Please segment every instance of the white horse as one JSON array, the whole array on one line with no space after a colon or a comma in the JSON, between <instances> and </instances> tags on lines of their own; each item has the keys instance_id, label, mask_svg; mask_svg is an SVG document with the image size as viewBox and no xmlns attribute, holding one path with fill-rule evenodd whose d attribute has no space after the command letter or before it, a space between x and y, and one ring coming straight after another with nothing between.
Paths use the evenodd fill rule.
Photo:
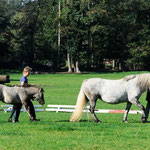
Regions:
<instances>
[{"instance_id":1,"label":"white horse","mask_svg":"<svg viewBox=\"0 0 150 150\"><path fill-rule=\"evenodd\" d=\"M123 118L123 122L127 122L127 116L131 106L133 104L140 108L142 111L142 122L146 122L148 116L150 104L150 95L147 99L148 101L146 111L143 105L139 102L139 99L143 92L147 90L149 91L150 85L150 74L140 74L138 75L129 75L121 79L117 80L110 80L98 78L93 78L86 80L83 81L79 94L77 99L76 108L72 115L70 119L71 123L72 122L80 121L79 120L82 114L82 111L84 107L89 100L90 104L90 111L95 122L101 122L96 116L94 111L96 104L97 99L99 98L103 101L107 103L114 104L125 102L127 102L126 110Z\"/></svg>"}]
</instances>

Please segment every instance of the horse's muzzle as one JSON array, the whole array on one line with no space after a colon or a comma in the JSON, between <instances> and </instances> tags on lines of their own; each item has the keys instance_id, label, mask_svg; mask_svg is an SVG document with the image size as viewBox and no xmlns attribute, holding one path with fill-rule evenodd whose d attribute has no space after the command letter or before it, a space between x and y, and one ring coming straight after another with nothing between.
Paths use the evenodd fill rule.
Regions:
<instances>
[{"instance_id":1,"label":"horse's muzzle","mask_svg":"<svg viewBox=\"0 0 150 150\"><path fill-rule=\"evenodd\" d=\"M46 103L43 101L41 101L40 104L43 105Z\"/></svg>"}]
</instances>

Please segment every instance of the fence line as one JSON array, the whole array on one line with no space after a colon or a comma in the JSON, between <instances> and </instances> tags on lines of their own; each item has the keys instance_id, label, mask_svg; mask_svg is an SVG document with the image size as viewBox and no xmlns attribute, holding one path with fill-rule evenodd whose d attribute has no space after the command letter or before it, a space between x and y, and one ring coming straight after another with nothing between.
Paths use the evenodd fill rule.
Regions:
<instances>
[{"instance_id":1,"label":"fence line","mask_svg":"<svg viewBox=\"0 0 150 150\"><path fill-rule=\"evenodd\" d=\"M47 105L48 108L45 109L45 111L58 112L56 113L61 112L72 112L74 111L76 106L74 105ZM121 110L107 109L97 109L96 108L95 113L110 113L114 114L112 113L118 113L116 114L121 113L125 113L125 110ZM129 113L132 114L142 114L142 111L138 110L130 110ZM86 106L84 110L83 108L83 112L90 112L89 110L89 106Z\"/></svg>"}]
</instances>

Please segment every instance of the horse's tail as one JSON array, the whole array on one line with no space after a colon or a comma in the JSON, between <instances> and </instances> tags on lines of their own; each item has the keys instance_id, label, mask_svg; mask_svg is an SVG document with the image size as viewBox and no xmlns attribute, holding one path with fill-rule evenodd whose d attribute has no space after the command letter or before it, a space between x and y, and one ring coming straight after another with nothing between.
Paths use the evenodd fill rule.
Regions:
<instances>
[{"instance_id":1,"label":"horse's tail","mask_svg":"<svg viewBox=\"0 0 150 150\"><path fill-rule=\"evenodd\" d=\"M83 109L85 106L87 102L86 100L86 96L85 96L83 88L85 81L84 81L81 86L80 92L79 92L76 104L76 106L75 110L72 114L70 120L70 122L76 122L80 120L78 119L80 119L82 115Z\"/></svg>"}]
</instances>

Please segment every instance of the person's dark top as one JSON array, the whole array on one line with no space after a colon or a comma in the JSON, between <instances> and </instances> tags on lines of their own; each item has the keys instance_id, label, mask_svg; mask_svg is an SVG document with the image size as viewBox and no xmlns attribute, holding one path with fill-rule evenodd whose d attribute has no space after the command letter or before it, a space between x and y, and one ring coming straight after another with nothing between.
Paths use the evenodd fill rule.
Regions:
<instances>
[{"instance_id":1,"label":"person's dark top","mask_svg":"<svg viewBox=\"0 0 150 150\"><path fill-rule=\"evenodd\" d=\"M22 76L20 80L20 86L22 82L27 83L28 85L28 81L27 77L23 76Z\"/></svg>"}]
</instances>

